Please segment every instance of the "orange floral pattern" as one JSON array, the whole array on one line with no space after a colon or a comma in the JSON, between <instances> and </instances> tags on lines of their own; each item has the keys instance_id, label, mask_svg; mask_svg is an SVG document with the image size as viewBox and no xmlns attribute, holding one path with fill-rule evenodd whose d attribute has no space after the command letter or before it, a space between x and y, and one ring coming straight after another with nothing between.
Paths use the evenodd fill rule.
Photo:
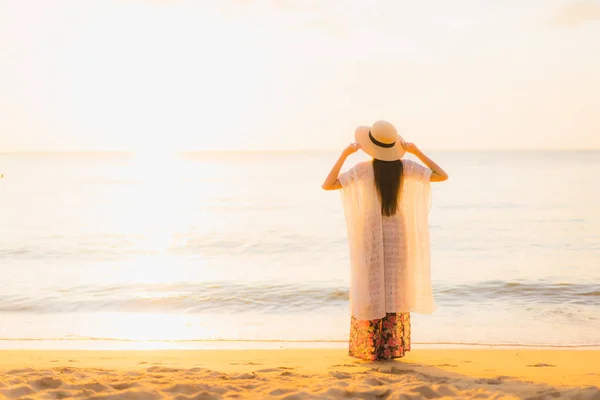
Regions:
<instances>
[{"instance_id":1,"label":"orange floral pattern","mask_svg":"<svg viewBox=\"0 0 600 400\"><path fill-rule=\"evenodd\" d=\"M391 360L395 358L400 358L405 356L405 352L410 351L410 313L388 313L384 318L373 320L358 320L352 317L351 322L349 349L349 354L354 357L369 361L386 360Z\"/></svg>"}]
</instances>

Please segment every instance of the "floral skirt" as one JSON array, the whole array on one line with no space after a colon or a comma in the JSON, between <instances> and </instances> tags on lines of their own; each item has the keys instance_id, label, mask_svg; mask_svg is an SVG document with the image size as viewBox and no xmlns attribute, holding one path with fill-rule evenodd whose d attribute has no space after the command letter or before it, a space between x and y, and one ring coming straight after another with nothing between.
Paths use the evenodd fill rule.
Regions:
<instances>
[{"instance_id":1,"label":"floral skirt","mask_svg":"<svg viewBox=\"0 0 600 400\"><path fill-rule=\"evenodd\" d=\"M350 356L370 361L381 360L389 360L404 357L406 351L410 351L410 313L388 313L384 318L373 320L358 320L352 317L351 322L349 349Z\"/></svg>"}]
</instances>

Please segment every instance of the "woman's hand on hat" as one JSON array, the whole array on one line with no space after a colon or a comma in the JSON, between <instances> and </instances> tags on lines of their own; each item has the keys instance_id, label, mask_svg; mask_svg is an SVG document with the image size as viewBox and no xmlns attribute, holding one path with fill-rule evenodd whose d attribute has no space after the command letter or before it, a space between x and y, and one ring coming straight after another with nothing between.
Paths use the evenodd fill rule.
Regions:
<instances>
[{"instance_id":1,"label":"woman's hand on hat","mask_svg":"<svg viewBox=\"0 0 600 400\"><path fill-rule=\"evenodd\" d=\"M420 151L417 146L413 143L403 141L401 144L405 151L412 154L416 154Z\"/></svg>"},{"instance_id":2,"label":"woman's hand on hat","mask_svg":"<svg viewBox=\"0 0 600 400\"><path fill-rule=\"evenodd\" d=\"M360 149L360 144L359 144L355 142L347 146L344 150L344 154L348 155L347 156L352 154L356 152Z\"/></svg>"}]
</instances>

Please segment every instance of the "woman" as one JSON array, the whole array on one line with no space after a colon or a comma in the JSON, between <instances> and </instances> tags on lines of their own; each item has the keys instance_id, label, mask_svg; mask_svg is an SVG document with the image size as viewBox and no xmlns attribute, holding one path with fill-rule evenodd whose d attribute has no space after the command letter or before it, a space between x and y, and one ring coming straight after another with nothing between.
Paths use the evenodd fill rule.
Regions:
<instances>
[{"instance_id":1,"label":"woman","mask_svg":"<svg viewBox=\"0 0 600 400\"><path fill-rule=\"evenodd\" d=\"M378 121L371 127L359 127L355 134L355 142L345 149L322 186L325 190L341 189L348 232L351 266L350 304L352 312L349 351L351 356L367 360L387 360L403 357L410 348L410 312L433 313L435 306L431 289L429 236L427 219L430 205L430 182L445 181L448 177L447 173L419 150L414 144L404 142L390 122ZM347 157L361 149L374 159L360 163L341 175L340 170ZM407 151L420 159L428 168L409 160L400 160Z\"/></svg>"}]
</instances>

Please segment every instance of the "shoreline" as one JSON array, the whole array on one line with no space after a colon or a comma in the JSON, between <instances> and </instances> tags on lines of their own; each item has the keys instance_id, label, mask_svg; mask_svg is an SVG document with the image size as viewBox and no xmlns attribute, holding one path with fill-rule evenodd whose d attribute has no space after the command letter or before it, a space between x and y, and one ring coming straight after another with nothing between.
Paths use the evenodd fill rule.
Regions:
<instances>
[{"instance_id":1,"label":"shoreline","mask_svg":"<svg viewBox=\"0 0 600 400\"><path fill-rule=\"evenodd\" d=\"M414 349L404 358L389 362L365 362L348 356L343 349L313 349L274 350L136 350L123 351L65 350L0 350L0 398L94 398L159 399L277 398L286 399L355 397L400 399L407 398L550 398L554 397L592 399L600 398L600 351L520 349Z\"/></svg>"},{"instance_id":2,"label":"shoreline","mask_svg":"<svg viewBox=\"0 0 600 400\"><path fill-rule=\"evenodd\" d=\"M221 350L256 350L309 349L346 349L349 341L325 340L188 340L133 340L111 339L75 338L57 339L0 339L0 352L13 350L30 351L127 351L150 350L176 350L198 351ZM579 351L600 351L600 345L559 345L529 344L497 344L475 343L430 342L424 343L413 342L411 345L413 349L421 350L428 349L444 350L469 349L493 349L510 350L527 349L532 350Z\"/></svg>"}]
</instances>

